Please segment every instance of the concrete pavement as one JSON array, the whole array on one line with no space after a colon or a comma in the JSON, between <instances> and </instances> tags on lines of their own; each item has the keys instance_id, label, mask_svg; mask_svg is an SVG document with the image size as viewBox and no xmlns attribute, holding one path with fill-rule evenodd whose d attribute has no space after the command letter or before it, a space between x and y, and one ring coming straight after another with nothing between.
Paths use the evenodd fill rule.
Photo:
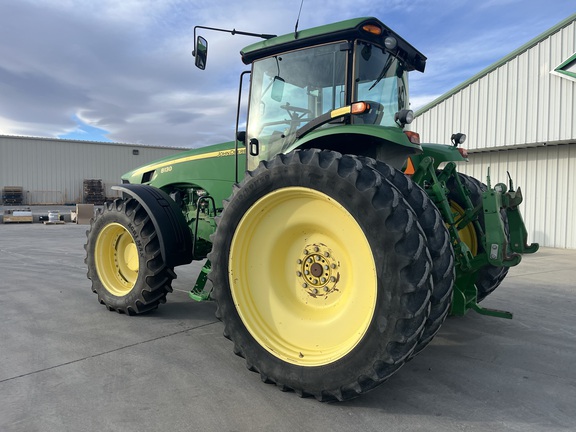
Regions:
<instances>
[{"instance_id":1,"label":"concrete pavement","mask_svg":"<svg viewBox=\"0 0 576 432\"><path fill-rule=\"evenodd\" d=\"M510 310L515 314L513 321L470 314L462 318L449 318L429 347L378 389L347 403L324 404L278 391L275 386L263 384L257 375L245 369L244 360L232 354L232 343L222 336L223 326L214 316L214 304L192 302L186 294L199 270L198 264L177 268L178 277L173 284L175 291L158 310L145 316L129 317L109 312L97 302L86 276L83 247L87 226L75 225L11 224L0 227L0 432L161 431L500 431L576 431L576 251L543 249L512 269L500 288L482 303L488 307Z\"/></svg>"}]
</instances>

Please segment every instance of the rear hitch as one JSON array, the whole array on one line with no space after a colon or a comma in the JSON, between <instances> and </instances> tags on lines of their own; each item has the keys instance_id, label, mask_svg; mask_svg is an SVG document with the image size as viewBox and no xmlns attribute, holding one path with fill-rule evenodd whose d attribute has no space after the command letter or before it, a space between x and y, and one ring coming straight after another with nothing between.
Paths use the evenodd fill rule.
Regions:
<instances>
[{"instance_id":1,"label":"rear hitch","mask_svg":"<svg viewBox=\"0 0 576 432\"><path fill-rule=\"evenodd\" d=\"M480 314L500 318L509 319L513 319L513 314L507 311L482 307L477 302L478 292L475 285L476 271L472 274L463 274L458 276L455 284L455 288L453 294L453 299L450 314L456 316L463 316L471 309Z\"/></svg>"}]
</instances>

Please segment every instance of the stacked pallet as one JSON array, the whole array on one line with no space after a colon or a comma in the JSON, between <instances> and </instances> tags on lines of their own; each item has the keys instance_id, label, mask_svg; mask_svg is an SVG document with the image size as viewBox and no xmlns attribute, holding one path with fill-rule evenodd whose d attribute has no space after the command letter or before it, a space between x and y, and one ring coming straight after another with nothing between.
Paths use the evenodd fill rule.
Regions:
<instances>
[{"instance_id":1,"label":"stacked pallet","mask_svg":"<svg viewBox=\"0 0 576 432\"><path fill-rule=\"evenodd\" d=\"M2 201L4 205L21 205L23 202L23 187L19 186L5 186L2 191Z\"/></svg>"},{"instance_id":2,"label":"stacked pallet","mask_svg":"<svg viewBox=\"0 0 576 432\"><path fill-rule=\"evenodd\" d=\"M4 210L4 214L2 218L2 223L8 223L33 222L33 217L32 213L29 208L27 209L10 209Z\"/></svg>"},{"instance_id":3,"label":"stacked pallet","mask_svg":"<svg viewBox=\"0 0 576 432\"><path fill-rule=\"evenodd\" d=\"M84 203L89 204L100 205L104 204L105 200L105 192L103 183L101 179L84 179L83 184L84 199Z\"/></svg>"}]
</instances>

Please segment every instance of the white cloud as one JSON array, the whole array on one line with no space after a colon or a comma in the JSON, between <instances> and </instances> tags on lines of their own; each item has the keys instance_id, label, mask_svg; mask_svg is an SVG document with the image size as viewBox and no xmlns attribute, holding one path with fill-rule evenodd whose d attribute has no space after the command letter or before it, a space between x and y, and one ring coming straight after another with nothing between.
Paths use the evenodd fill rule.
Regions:
<instances>
[{"instance_id":1,"label":"white cloud","mask_svg":"<svg viewBox=\"0 0 576 432\"><path fill-rule=\"evenodd\" d=\"M59 136L78 128L74 116L86 124L106 130L110 138L117 141L180 146L197 146L233 139L239 73L249 68L241 63L239 50L256 39L215 32L203 32L211 44L207 70L202 72L194 68L192 54L194 24L266 33L287 33L293 30L301 0L270 0L263 8L261 0L249 0L234 2L210 2L195 0L3 0L0 21L0 133L45 136ZM399 0L345 2L329 0L320 6L310 1L305 2L300 20L300 29L358 16L377 16L430 57L425 75L411 74L412 107L453 87L490 63L557 22L565 9L554 10L555 16L542 17L538 0L524 0L522 9L508 2L501 7L453 0L404 2ZM513 9L515 20L508 19Z\"/></svg>"}]
</instances>

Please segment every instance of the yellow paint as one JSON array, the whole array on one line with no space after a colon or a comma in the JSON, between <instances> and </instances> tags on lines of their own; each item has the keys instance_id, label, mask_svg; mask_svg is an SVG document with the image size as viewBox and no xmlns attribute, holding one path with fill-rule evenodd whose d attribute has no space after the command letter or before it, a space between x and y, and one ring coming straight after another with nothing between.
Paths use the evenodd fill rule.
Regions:
<instances>
[{"instance_id":1,"label":"yellow paint","mask_svg":"<svg viewBox=\"0 0 576 432\"><path fill-rule=\"evenodd\" d=\"M137 247L132 236L129 232L123 225L116 223L112 223L105 226L100 232L97 237L94 251L96 271L105 289L113 295L119 297L127 295L133 288L138 276L139 260Z\"/></svg>"},{"instance_id":2,"label":"yellow paint","mask_svg":"<svg viewBox=\"0 0 576 432\"><path fill-rule=\"evenodd\" d=\"M468 223L465 227L458 231L460 239L466 244L473 256L476 256L478 252L478 238L476 230L473 223ZM453 215L455 221L457 222L461 217L465 215L465 212L463 208L453 201L450 201L450 205Z\"/></svg>"},{"instance_id":3,"label":"yellow paint","mask_svg":"<svg viewBox=\"0 0 576 432\"><path fill-rule=\"evenodd\" d=\"M349 106L344 106L346 107L339 108L331 111L331 118L333 118L347 114L349 114L351 111L351 107Z\"/></svg>"},{"instance_id":4,"label":"yellow paint","mask_svg":"<svg viewBox=\"0 0 576 432\"><path fill-rule=\"evenodd\" d=\"M233 156L237 153L234 149L228 150L218 151L195 155L192 155L156 164L152 165L148 165L140 168L134 171L133 175L137 175L157 169L186 162L211 158L224 157L229 156ZM246 148L238 148L238 154L246 154Z\"/></svg>"},{"instance_id":5,"label":"yellow paint","mask_svg":"<svg viewBox=\"0 0 576 432\"><path fill-rule=\"evenodd\" d=\"M229 263L229 280L232 296L239 315L252 337L273 355L288 363L309 367L326 365L344 357L356 347L367 331L373 316L377 298L377 275L371 248L363 231L354 218L342 205L330 197L313 189L301 187L286 187L265 195L249 208L237 226L231 243Z\"/></svg>"}]
</instances>

